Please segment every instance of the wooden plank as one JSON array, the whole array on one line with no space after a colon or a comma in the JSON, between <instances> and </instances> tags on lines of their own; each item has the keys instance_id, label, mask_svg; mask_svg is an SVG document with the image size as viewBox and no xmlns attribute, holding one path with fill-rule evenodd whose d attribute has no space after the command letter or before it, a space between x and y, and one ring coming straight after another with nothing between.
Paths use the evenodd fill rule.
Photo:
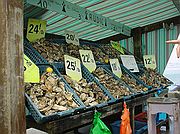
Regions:
<instances>
[{"instance_id":1,"label":"wooden plank","mask_svg":"<svg viewBox=\"0 0 180 134\"><path fill-rule=\"evenodd\" d=\"M141 52L142 44L142 32L140 27L135 29L134 30L133 36L134 48L134 56L140 58L138 59L142 59L142 50Z\"/></svg>"},{"instance_id":2,"label":"wooden plank","mask_svg":"<svg viewBox=\"0 0 180 134\"><path fill-rule=\"evenodd\" d=\"M25 119L24 95L23 78L23 22L23 0L4 0L0 2L0 43L1 41L0 50L0 85L0 118L1 116L0 123L0 133L3 134L24 134L26 129L25 124L26 124Z\"/></svg>"}]
</instances>

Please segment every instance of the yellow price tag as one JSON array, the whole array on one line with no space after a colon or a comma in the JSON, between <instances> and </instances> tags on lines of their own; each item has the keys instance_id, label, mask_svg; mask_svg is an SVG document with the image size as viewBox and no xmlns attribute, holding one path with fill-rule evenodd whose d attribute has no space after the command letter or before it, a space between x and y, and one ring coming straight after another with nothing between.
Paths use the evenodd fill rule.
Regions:
<instances>
[{"instance_id":1,"label":"yellow price tag","mask_svg":"<svg viewBox=\"0 0 180 134\"><path fill-rule=\"evenodd\" d=\"M155 69L156 67L156 62L155 55L144 55L143 58L145 67L148 68Z\"/></svg>"},{"instance_id":2,"label":"yellow price tag","mask_svg":"<svg viewBox=\"0 0 180 134\"><path fill-rule=\"evenodd\" d=\"M39 69L24 53L24 82L37 83L39 83L40 80Z\"/></svg>"},{"instance_id":3,"label":"yellow price tag","mask_svg":"<svg viewBox=\"0 0 180 134\"><path fill-rule=\"evenodd\" d=\"M111 68L113 72L117 77L121 78L122 74L121 68L119 62L117 58L115 59L110 59L110 62Z\"/></svg>"},{"instance_id":4,"label":"yellow price tag","mask_svg":"<svg viewBox=\"0 0 180 134\"><path fill-rule=\"evenodd\" d=\"M123 49L119 43L114 41L110 41L111 44L113 48L120 52L120 53L124 54L124 50Z\"/></svg>"},{"instance_id":5,"label":"yellow price tag","mask_svg":"<svg viewBox=\"0 0 180 134\"><path fill-rule=\"evenodd\" d=\"M78 80L82 79L82 75L80 61L79 59L66 55L64 55L65 65L66 74L72 78L73 79L77 81L80 81Z\"/></svg>"},{"instance_id":6,"label":"yellow price tag","mask_svg":"<svg viewBox=\"0 0 180 134\"><path fill-rule=\"evenodd\" d=\"M46 29L46 21L42 20L30 19L28 21L27 35L27 39L31 42L33 42L37 40L38 39L44 38L45 37Z\"/></svg>"},{"instance_id":7,"label":"yellow price tag","mask_svg":"<svg viewBox=\"0 0 180 134\"><path fill-rule=\"evenodd\" d=\"M96 65L93 54L91 50L79 50L80 55L81 59L82 62L85 67L91 72L92 72L96 69Z\"/></svg>"}]
</instances>

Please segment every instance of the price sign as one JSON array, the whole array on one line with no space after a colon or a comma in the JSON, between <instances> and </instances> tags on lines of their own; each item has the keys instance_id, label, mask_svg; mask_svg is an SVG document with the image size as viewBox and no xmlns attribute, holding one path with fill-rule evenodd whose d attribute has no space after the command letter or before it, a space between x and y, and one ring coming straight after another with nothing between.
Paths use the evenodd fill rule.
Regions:
<instances>
[{"instance_id":1,"label":"price sign","mask_svg":"<svg viewBox=\"0 0 180 134\"><path fill-rule=\"evenodd\" d=\"M39 83L40 80L39 69L24 53L24 82Z\"/></svg>"},{"instance_id":2,"label":"price sign","mask_svg":"<svg viewBox=\"0 0 180 134\"><path fill-rule=\"evenodd\" d=\"M96 65L93 54L91 50L79 50L81 58L81 60L84 66L91 72L92 72L96 69Z\"/></svg>"},{"instance_id":3,"label":"price sign","mask_svg":"<svg viewBox=\"0 0 180 134\"><path fill-rule=\"evenodd\" d=\"M121 59L124 66L132 72L139 72L139 70L135 59L133 55L121 55Z\"/></svg>"},{"instance_id":4,"label":"price sign","mask_svg":"<svg viewBox=\"0 0 180 134\"><path fill-rule=\"evenodd\" d=\"M37 40L38 39L44 38L45 37L46 29L46 21L33 19L29 19L28 22L27 37L27 39L31 42L33 42Z\"/></svg>"},{"instance_id":5,"label":"price sign","mask_svg":"<svg viewBox=\"0 0 180 134\"><path fill-rule=\"evenodd\" d=\"M65 38L67 43L70 44L71 43L75 45L79 45L79 41L78 34L72 31L70 31L66 30L65 33Z\"/></svg>"},{"instance_id":6,"label":"price sign","mask_svg":"<svg viewBox=\"0 0 180 134\"><path fill-rule=\"evenodd\" d=\"M145 67L148 68L156 69L154 68L156 68L156 64L155 55L144 55L143 58Z\"/></svg>"},{"instance_id":7,"label":"price sign","mask_svg":"<svg viewBox=\"0 0 180 134\"><path fill-rule=\"evenodd\" d=\"M80 64L80 60L76 58L66 55L64 55L65 65L66 74L72 78L73 79L77 81L79 81L82 77L81 67Z\"/></svg>"},{"instance_id":8,"label":"price sign","mask_svg":"<svg viewBox=\"0 0 180 134\"><path fill-rule=\"evenodd\" d=\"M111 68L113 72L117 77L121 78L122 74L121 68L119 63L118 59L110 59L110 62Z\"/></svg>"},{"instance_id":9,"label":"price sign","mask_svg":"<svg viewBox=\"0 0 180 134\"><path fill-rule=\"evenodd\" d=\"M113 48L114 48L121 53L124 54L124 50L123 49L119 43L114 41L110 41L111 44Z\"/></svg>"}]
</instances>

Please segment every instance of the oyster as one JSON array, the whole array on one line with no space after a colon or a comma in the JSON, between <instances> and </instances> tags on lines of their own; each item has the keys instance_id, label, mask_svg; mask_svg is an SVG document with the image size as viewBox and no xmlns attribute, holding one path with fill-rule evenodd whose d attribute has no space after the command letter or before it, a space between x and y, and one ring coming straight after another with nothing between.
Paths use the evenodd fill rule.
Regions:
<instances>
[{"instance_id":1,"label":"oyster","mask_svg":"<svg viewBox=\"0 0 180 134\"><path fill-rule=\"evenodd\" d=\"M47 115L54 114L52 113L68 110L73 108L77 108L78 106L75 101L74 103L73 97L73 94L70 92L65 90L65 85L57 75L53 73L45 73L43 74L42 74L40 83L36 84L25 84L26 93L29 95L33 102L37 107L42 114Z\"/></svg>"},{"instance_id":2,"label":"oyster","mask_svg":"<svg viewBox=\"0 0 180 134\"><path fill-rule=\"evenodd\" d=\"M47 61L51 63L54 62L59 62L64 60L64 45L62 44L53 43L49 41L44 39L41 39L39 40L34 43L32 43L32 46L40 53L42 57L46 59Z\"/></svg>"},{"instance_id":3,"label":"oyster","mask_svg":"<svg viewBox=\"0 0 180 134\"><path fill-rule=\"evenodd\" d=\"M76 81L71 79L71 78L66 75L64 75L64 77L68 83L72 87L83 102L86 106L91 106L106 102L109 100L109 97L104 95L103 91L98 87L96 83L92 82L87 83L86 79L82 78L79 82Z\"/></svg>"},{"instance_id":4,"label":"oyster","mask_svg":"<svg viewBox=\"0 0 180 134\"><path fill-rule=\"evenodd\" d=\"M146 84L153 87L154 88L160 88L161 86L165 86L164 87L169 85L173 83L172 82L166 78L164 76L157 73L156 70L148 68L148 69L143 68L145 69L143 74L142 74L138 77Z\"/></svg>"},{"instance_id":5,"label":"oyster","mask_svg":"<svg viewBox=\"0 0 180 134\"><path fill-rule=\"evenodd\" d=\"M112 94L114 98L120 98L124 96L130 95L131 93L127 87L121 82L116 80L117 79L112 78L114 77L105 72L103 68L102 67L98 67L93 73L98 79L100 83L104 85L108 90L109 88L110 93Z\"/></svg>"},{"instance_id":6,"label":"oyster","mask_svg":"<svg viewBox=\"0 0 180 134\"><path fill-rule=\"evenodd\" d=\"M138 84L136 80L131 77L127 74L125 74L123 73L121 77L121 79L127 83L135 92L141 92L149 90L147 89L149 88L147 88L140 84Z\"/></svg>"}]
</instances>

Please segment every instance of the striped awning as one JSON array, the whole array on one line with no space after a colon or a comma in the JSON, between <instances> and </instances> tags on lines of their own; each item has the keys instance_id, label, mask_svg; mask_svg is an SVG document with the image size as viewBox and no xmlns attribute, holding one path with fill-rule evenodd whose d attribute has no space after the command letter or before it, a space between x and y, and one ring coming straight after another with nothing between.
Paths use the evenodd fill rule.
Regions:
<instances>
[{"instance_id":1,"label":"striped awning","mask_svg":"<svg viewBox=\"0 0 180 134\"><path fill-rule=\"evenodd\" d=\"M65 0L83 8L84 8L97 14L101 15L119 23L123 24L130 27L132 29L137 27L141 27L158 22L171 18L178 16L180 16L180 13L175 6L172 0ZM77 32L79 36L79 38L87 40L95 41L115 35L120 33L117 31L107 29L92 23L82 21L76 18L70 17L71 16L66 16L62 14L32 5L25 2L24 8L25 8L24 12L24 16L25 20L28 18L33 18L45 20L47 21L47 33L51 33L65 36L64 35L64 30L69 30Z\"/></svg>"}]
</instances>

